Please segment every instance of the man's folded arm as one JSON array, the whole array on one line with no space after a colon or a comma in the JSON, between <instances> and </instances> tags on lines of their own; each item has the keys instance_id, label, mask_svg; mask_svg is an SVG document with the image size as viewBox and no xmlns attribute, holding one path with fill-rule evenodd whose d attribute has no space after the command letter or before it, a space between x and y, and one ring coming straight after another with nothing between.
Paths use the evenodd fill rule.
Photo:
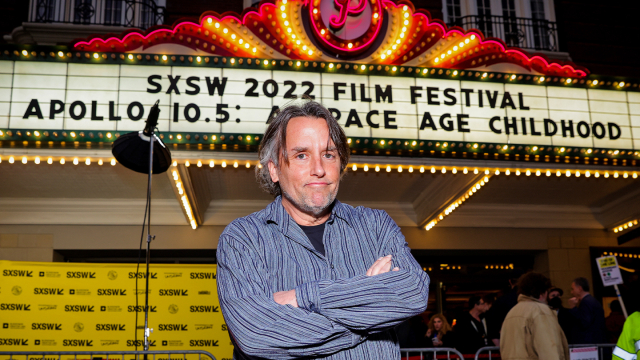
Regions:
<instances>
[{"instance_id":1,"label":"man's folded arm","mask_svg":"<svg viewBox=\"0 0 640 360\"><path fill-rule=\"evenodd\" d=\"M360 336L321 315L304 309L276 303L263 276L267 272L257 255L252 249L231 236L222 234L217 251L218 272L217 277L219 298L226 323L240 350L247 355L271 359L289 359L306 356L327 355L353 346L362 341Z\"/></svg>"},{"instance_id":2,"label":"man's folded arm","mask_svg":"<svg viewBox=\"0 0 640 360\"><path fill-rule=\"evenodd\" d=\"M392 255L392 267L399 267L399 271L391 271L373 276L359 275L351 278L334 280L322 280L301 284L296 289L297 302L300 307L320 314L351 330L370 333L380 332L393 327L405 320L424 311L427 307L428 297L429 278L411 254L410 250L399 228L385 212L374 210L377 220L376 233L384 245L380 250L381 255Z\"/></svg>"}]
</instances>

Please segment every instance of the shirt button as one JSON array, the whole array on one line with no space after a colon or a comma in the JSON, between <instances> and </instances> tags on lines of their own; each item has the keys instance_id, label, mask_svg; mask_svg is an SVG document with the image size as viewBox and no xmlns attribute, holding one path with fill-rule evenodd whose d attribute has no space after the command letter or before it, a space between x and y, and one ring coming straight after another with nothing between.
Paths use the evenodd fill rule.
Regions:
<instances>
[{"instance_id":1,"label":"shirt button","mask_svg":"<svg viewBox=\"0 0 640 360\"><path fill-rule=\"evenodd\" d=\"M360 339L360 341L363 341L367 338L365 336L361 336Z\"/></svg>"},{"instance_id":2,"label":"shirt button","mask_svg":"<svg viewBox=\"0 0 640 360\"><path fill-rule=\"evenodd\" d=\"M334 265L332 263L331 265L331 269L334 269Z\"/></svg>"}]
</instances>

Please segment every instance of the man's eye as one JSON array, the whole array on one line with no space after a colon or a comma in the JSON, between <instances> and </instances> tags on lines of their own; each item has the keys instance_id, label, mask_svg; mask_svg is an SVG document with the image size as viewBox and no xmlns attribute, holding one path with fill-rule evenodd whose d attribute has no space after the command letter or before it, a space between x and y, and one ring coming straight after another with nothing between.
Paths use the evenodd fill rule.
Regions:
<instances>
[{"instance_id":1,"label":"man's eye","mask_svg":"<svg viewBox=\"0 0 640 360\"><path fill-rule=\"evenodd\" d=\"M302 159L306 158L306 155L304 154L297 154L296 157L298 159Z\"/></svg>"},{"instance_id":2,"label":"man's eye","mask_svg":"<svg viewBox=\"0 0 640 360\"><path fill-rule=\"evenodd\" d=\"M326 153L325 156L326 158L331 159L335 158L335 155L331 153Z\"/></svg>"}]
</instances>

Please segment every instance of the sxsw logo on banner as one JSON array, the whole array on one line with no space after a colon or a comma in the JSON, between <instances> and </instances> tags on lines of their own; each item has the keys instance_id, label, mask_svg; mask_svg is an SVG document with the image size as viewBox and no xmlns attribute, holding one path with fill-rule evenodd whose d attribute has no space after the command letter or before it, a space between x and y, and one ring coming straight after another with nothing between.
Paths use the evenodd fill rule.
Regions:
<instances>
[{"instance_id":1,"label":"sxsw logo on banner","mask_svg":"<svg viewBox=\"0 0 640 360\"><path fill-rule=\"evenodd\" d=\"M218 346L218 340L190 340L190 347L209 347Z\"/></svg>"},{"instance_id":2,"label":"sxsw logo on banner","mask_svg":"<svg viewBox=\"0 0 640 360\"><path fill-rule=\"evenodd\" d=\"M84 305L65 305L65 312L94 312L94 306Z\"/></svg>"},{"instance_id":3,"label":"sxsw logo on banner","mask_svg":"<svg viewBox=\"0 0 640 360\"><path fill-rule=\"evenodd\" d=\"M160 296L188 296L188 290L182 289L160 289Z\"/></svg>"},{"instance_id":4,"label":"sxsw logo on banner","mask_svg":"<svg viewBox=\"0 0 640 360\"><path fill-rule=\"evenodd\" d=\"M3 311L31 311L31 305L29 304L23 304L7 303L3 303L1 304L0 305L0 310Z\"/></svg>"},{"instance_id":5,"label":"sxsw logo on banner","mask_svg":"<svg viewBox=\"0 0 640 360\"><path fill-rule=\"evenodd\" d=\"M216 273L210 272L191 272L190 275L190 279L216 279Z\"/></svg>"},{"instance_id":6,"label":"sxsw logo on banner","mask_svg":"<svg viewBox=\"0 0 640 360\"><path fill-rule=\"evenodd\" d=\"M64 339L63 342L63 346L68 347L66 346L81 347L93 347L93 340L87 340L81 339L83 340L73 339Z\"/></svg>"},{"instance_id":7,"label":"sxsw logo on banner","mask_svg":"<svg viewBox=\"0 0 640 360\"><path fill-rule=\"evenodd\" d=\"M190 312L219 312L219 307L217 306L190 306Z\"/></svg>"},{"instance_id":8,"label":"sxsw logo on banner","mask_svg":"<svg viewBox=\"0 0 640 360\"><path fill-rule=\"evenodd\" d=\"M33 271L19 270L12 270L7 269L3 270L3 276L8 277L6 276L15 277L33 277Z\"/></svg>"},{"instance_id":9,"label":"sxsw logo on banner","mask_svg":"<svg viewBox=\"0 0 640 360\"><path fill-rule=\"evenodd\" d=\"M29 346L28 339L18 339L0 338L0 346Z\"/></svg>"},{"instance_id":10,"label":"sxsw logo on banner","mask_svg":"<svg viewBox=\"0 0 640 360\"><path fill-rule=\"evenodd\" d=\"M130 279L136 279L134 278L142 279L146 278L146 273L144 272L129 272L128 277ZM157 273L155 272L151 272L150 275L150 279L157 279Z\"/></svg>"},{"instance_id":11,"label":"sxsw logo on banner","mask_svg":"<svg viewBox=\"0 0 640 360\"><path fill-rule=\"evenodd\" d=\"M96 277L96 273L94 272L73 272L69 271L66 273L66 277L69 278L78 278L76 279L83 278L90 278L95 279Z\"/></svg>"},{"instance_id":12,"label":"sxsw logo on banner","mask_svg":"<svg viewBox=\"0 0 640 360\"><path fill-rule=\"evenodd\" d=\"M32 325L31 329L34 330L51 330L58 331L62 330L62 324L52 323L32 323Z\"/></svg>"},{"instance_id":13,"label":"sxsw logo on banner","mask_svg":"<svg viewBox=\"0 0 640 360\"><path fill-rule=\"evenodd\" d=\"M137 346L135 347L140 347L144 346L144 340L127 340L127 347L132 347ZM149 346L152 347L156 347L156 340L149 340Z\"/></svg>"},{"instance_id":14,"label":"sxsw logo on banner","mask_svg":"<svg viewBox=\"0 0 640 360\"><path fill-rule=\"evenodd\" d=\"M159 331L188 331L187 326L189 325L183 324L159 324Z\"/></svg>"},{"instance_id":15,"label":"sxsw logo on banner","mask_svg":"<svg viewBox=\"0 0 640 360\"><path fill-rule=\"evenodd\" d=\"M97 295L100 296L126 296L126 289L98 289L98 291Z\"/></svg>"},{"instance_id":16,"label":"sxsw logo on banner","mask_svg":"<svg viewBox=\"0 0 640 360\"><path fill-rule=\"evenodd\" d=\"M58 288L34 288L34 294L37 295L64 295L64 289Z\"/></svg>"},{"instance_id":17,"label":"sxsw logo on banner","mask_svg":"<svg viewBox=\"0 0 640 360\"><path fill-rule=\"evenodd\" d=\"M96 324L96 331L126 331L125 326L125 324Z\"/></svg>"},{"instance_id":18,"label":"sxsw logo on banner","mask_svg":"<svg viewBox=\"0 0 640 360\"><path fill-rule=\"evenodd\" d=\"M144 312L145 310L145 306L128 306L128 312ZM153 313L157 312L157 307L155 306L150 306L148 311Z\"/></svg>"}]
</instances>

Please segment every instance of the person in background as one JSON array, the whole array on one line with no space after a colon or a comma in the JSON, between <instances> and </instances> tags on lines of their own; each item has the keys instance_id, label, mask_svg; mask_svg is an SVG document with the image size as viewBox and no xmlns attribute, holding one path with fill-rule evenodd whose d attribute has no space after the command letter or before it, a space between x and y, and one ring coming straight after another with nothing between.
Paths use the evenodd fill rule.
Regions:
<instances>
[{"instance_id":1,"label":"person in background","mask_svg":"<svg viewBox=\"0 0 640 360\"><path fill-rule=\"evenodd\" d=\"M551 286L550 280L542 274L531 272L521 277L518 283L518 303L509 312L504 320L501 332L500 352L502 360L522 360L527 359L532 360L536 359L551 360L568 360L570 355L567 340L553 312L547 304L548 290Z\"/></svg>"},{"instance_id":2,"label":"person in background","mask_svg":"<svg viewBox=\"0 0 640 360\"><path fill-rule=\"evenodd\" d=\"M610 303L611 314L605 319L606 334L608 342L611 343L617 343L625 322L625 318L619 300L615 300Z\"/></svg>"},{"instance_id":3,"label":"person in background","mask_svg":"<svg viewBox=\"0 0 640 360\"><path fill-rule=\"evenodd\" d=\"M624 327L613 353L613 360L635 360L640 358L640 312L635 312L628 317L628 318L625 322Z\"/></svg>"},{"instance_id":4,"label":"person in background","mask_svg":"<svg viewBox=\"0 0 640 360\"><path fill-rule=\"evenodd\" d=\"M431 318L428 324L428 329L424 337L424 347L451 347L452 341L450 338L452 328L443 314L434 314Z\"/></svg>"},{"instance_id":5,"label":"person in background","mask_svg":"<svg viewBox=\"0 0 640 360\"><path fill-rule=\"evenodd\" d=\"M520 270L513 270L508 280L509 288L502 296L497 299L486 315L488 326L489 338L491 341L492 345L499 346L500 344L500 330L502 326L502 323L507 314L517 303L518 294L517 291L517 284L518 280L524 273Z\"/></svg>"},{"instance_id":6,"label":"person in background","mask_svg":"<svg viewBox=\"0 0 640 360\"><path fill-rule=\"evenodd\" d=\"M489 345L487 334L487 322L482 315L488 310L488 306L484 301L481 296L472 296L469 300L469 312L465 313L458 319L454 329L456 340L456 348L463 354L475 354L478 349Z\"/></svg>"},{"instance_id":7,"label":"person in background","mask_svg":"<svg viewBox=\"0 0 640 360\"><path fill-rule=\"evenodd\" d=\"M587 278L579 277L574 280L571 285L571 294L575 297L569 298L570 314L575 318L574 325L571 332L573 336L569 343L576 344L596 344L603 343L605 339L604 331L605 327L604 310L601 304L589 293L590 288Z\"/></svg>"},{"instance_id":8,"label":"person in background","mask_svg":"<svg viewBox=\"0 0 640 360\"><path fill-rule=\"evenodd\" d=\"M567 340L571 339L571 332L573 325L573 316L570 314L568 309L563 306L562 302L563 290L556 287L554 287L549 290L548 300L548 304L551 309L554 310L557 315L559 323L564 333Z\"/></svg>"}]
</instances>

